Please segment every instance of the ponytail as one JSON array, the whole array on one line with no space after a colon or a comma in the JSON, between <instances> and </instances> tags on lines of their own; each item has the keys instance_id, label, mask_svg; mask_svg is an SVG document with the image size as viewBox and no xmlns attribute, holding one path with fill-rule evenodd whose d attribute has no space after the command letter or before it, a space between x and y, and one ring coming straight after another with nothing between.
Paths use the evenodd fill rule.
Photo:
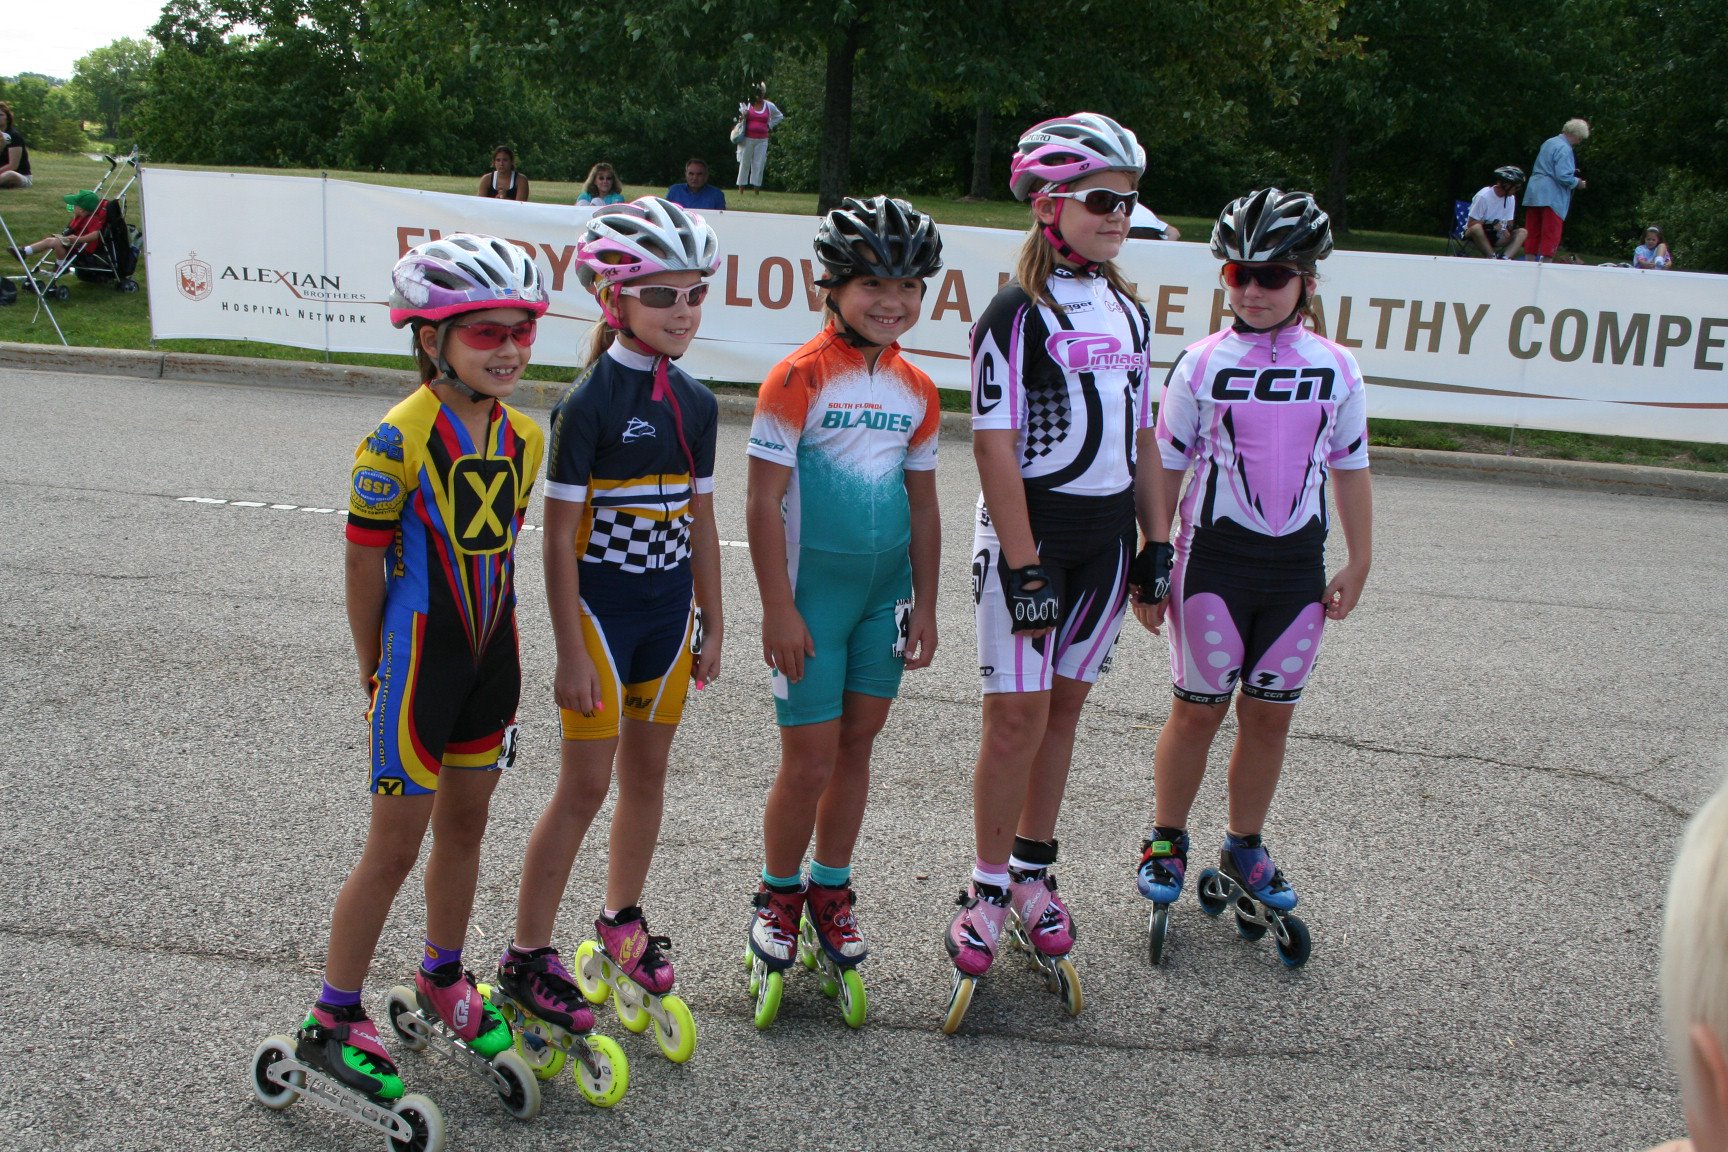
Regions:
<instances>
[{"instance_id":1,"label":"ponytail","mask_svg":"<svg viewBox=\"0 0 1728 1152\"><path fill-rule=\"evenodd\" d=\"M584 368L597 362L617 339L618 332L607 319L610 308L602 297L611 290L609 285L602 283L596 289L595 298L601 309L601 315L595 322L591 331L587 350L583 363Z\"/></svg>"}]
</instances>

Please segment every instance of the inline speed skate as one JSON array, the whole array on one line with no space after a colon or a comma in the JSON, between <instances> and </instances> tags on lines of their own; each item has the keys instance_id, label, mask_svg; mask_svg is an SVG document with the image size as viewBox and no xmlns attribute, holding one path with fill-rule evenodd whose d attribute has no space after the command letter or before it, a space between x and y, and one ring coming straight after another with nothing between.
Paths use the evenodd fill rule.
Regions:
<instances>
[{"instance_id":1,"label":"inline speed skate","mask_svg":"<svg viewBox=\"0 0 1728 1152\"><path fill-rule=\"evenodd\" d=\"M770 888L765 882L752 899L753 913L744 953L744 962L749 975L748 994L754 998L753 1022L759 1030L768 1028L776 1018L782 1001L785 974L801 951L801 922L806 900L805 889L786 891Z\"/></svg>"},{"instance_id":2,"label":"inline speed skate","mask_svg":"<svg viewBox=\"0 0 1728 1152\"><path fill-rule=\"evenodd\" d=\"M1218 868L1206 868L1198 878L1197 895L1202 909L1208 916L1217 917L1228 907L1233 908L1237 933L1245 940L1256 941L1272 930L1279 958L1286 967L1303 967L1311 953L1311 937L1305 922L1290 913L1297 903L1297 894L1271 860L1258 835L1243 837L1227 836Z\"/></svg>"},{"instance_id":3,"label":"inline speed skate","mask_svg":"<svg viewBox=\"0 0 1728 1152\"><path fill-rule=\"evenodd\" d=\"M850 887L832 888L812 883L807 890L804 910L799 927L799 957L807 969L821 972L821 989L825 997L837 1000L845 1023L854 1030L864 1024L867 1012L867 997L857 967L867 956L868 950L857 924L853 907L857 896Z\"/></svg>"},{"instance_id":4,"label":"inline speed skate","mask_svg":"<svg viewBox=\"0 0 1728 1152\"><path fill-rule=\"evenodd\" d=\"M274 1111L286 1108L302 1097L316 1105L354 1119L384 1136L387 1149L442 1152L446 1132L441 1112L431 1100L420 1094L404 1094L402 1081L381 1044L374 1026L359 1006L332 1009L316 1005L296 1036L270 1035L255 1052L251 1069L252 1089L259 1102Z\"/></svg>"},{"instance_id":5,"label":"inline speed skate","mask_svg":"<svg viewBox=\"0 0 1728 1152\"><path fill-rule=\"evenodd\" d=\"M1069 957L1076 935L1071 915L1058 895L1055 877L1045 868L1030 873L1010 868L1010 908L1004 927L1010 944L1015 951L1026 957L1044 977L1046 990L1060 997L1067 1015L1076 1016L1082 1011L1084 1001L1079 976Z\"/></svg>"},{"instance_id":6,"label":"inline speed skate","mask_svg":"<svg viewBox=\"0 0 1728 1152\"><path fill-rule=\"evenodd\" d=\"M592 1031L595 1016L554 949L548 947L521 954L507 948L499 963L494 986L480 989L501 1012L515 1036L515 1048L539 1080L551 1080L563 1069L570 1055L576 1058L571 1073L583 1098L597 1107L612 1107L625 1093L629 1084L628 1061L615 1040Z\"/></svg>"},{"instance_id":7,"label":"inline speed skate","mask_svg":"<svg viewBox=\"0 0 1728 1152\"><path fill-rule=\"evenodd\" d=\"M664 954L671 946L668 937L649 935L640 908L633 906L623 909L613 923L602 917L595 922L597 940L586 940L578 947L574 977L577 988L592 1005L602 1004L609 995L620 1021L630 1032L640 1034L652 1023L657 1044L664 1057L678 1064L690 1060L698 1040L693 1016L685 1002L671 991L674 984L674 968Z\"/></svg>"},{"instance_id":8,"label":"inline speed skate","mask_svg":"<svg viewBox=\"0 0 1728 1152\"><path fill-rule=\"evenodd\" d=\"M1009 910L1009 890L998 886L972 881L956 900L961 909L945 933L944 942L955 968L949 1003L942 1028L944 1034L952 1034L959 1029L969 1008L979 978L987 972L994 959L998 944Z\"/></svg>"},{"instance_id":9,"label":"inline speed skate","mask_svg":"<svg viewBox=\"0 0 1728 1152\"><path fill-rule=\"evenodd\" d=\"M1142 896L1152 901L1154 905L1148 924L1148 951L1150 963L1155 966L1161 963L1167 941L1169 908L1179 898L1184 883L1190 839L1185 831L1172 832L1167 829L1155 830L1153 838L1143 841L1141 859L1136 876L1137 887Z\"/></svg>"},{"instance_id":10,"label":"inline speed skate","mask_svg":"<svg viewBox=\"0 0 1728 1152\"><path fill-rule=\"evenodd\" d=\"M501 1012L484 998L470 975L453 962L431 973L418 969L413 989L401 984L391 989L386 1005L391 1027L405 1047L412 1051L422 1051L432 1044L441 1053L480 1077L498 1093L507 1111L516 1119L530 1120L540 1112L541 1098L539 1083L524 1060L512 1048L512 1033Z\"/></svg>"}]
</instances>

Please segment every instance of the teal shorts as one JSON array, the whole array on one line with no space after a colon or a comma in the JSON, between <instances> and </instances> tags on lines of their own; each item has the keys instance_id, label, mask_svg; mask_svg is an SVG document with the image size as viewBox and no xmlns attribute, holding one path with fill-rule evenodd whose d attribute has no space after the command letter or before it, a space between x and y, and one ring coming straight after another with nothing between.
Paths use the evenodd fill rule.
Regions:
<instances>
[{"instance_id":1,"label":"teal shorts","mask_svg":"<svg viewBox=\"0 0 1728 1152\"><path fill-rule=\"evenodd\" d=\"M778 723L784 727L826 722L841 717L844 693L853 692L890 699L896 698L904 669L904 652L911 605L911 573L909 555L904 548L878 554L842 554L799 548L792 572L795 603L813 640L816 655L805 659L803 678L794 684L776 670L771 675Z\"/></svg>"}]
</instances>

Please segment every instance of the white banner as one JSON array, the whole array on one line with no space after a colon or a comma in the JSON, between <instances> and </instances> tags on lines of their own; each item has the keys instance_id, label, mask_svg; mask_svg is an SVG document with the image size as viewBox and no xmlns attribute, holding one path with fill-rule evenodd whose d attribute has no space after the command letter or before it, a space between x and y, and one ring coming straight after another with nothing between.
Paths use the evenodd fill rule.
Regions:
<instances>
[{"instance_id":1,"label":"white banner","mask_svg":"<svg viewBox=\"0 0 1728 1152\"><path fill-rule=\"evenodd\" d=\"M1355 350L1370 383L1370 412L1382 418L1516 426L1728 443L1728 277L1340 251L1322 265L1323 332ZM144 180L152 333L158 340L194 337L262 341L330 351L407 354L408 337L388 325L389 270L406 247L458 229L500 235L533 252L553 289L553 305L533 353L538 363L578 364L597 310L571 269L575 240L589 209L512 202L309 178L152 169ZM820 327L810 217L724 211L705 214L719 234L724 260L685 366L702 379L754 383ZM932 280L923 321L907 336L907 351L943 388L966 389L968 328L1011 272L1022 235L998 229L943 226L945 269ZM1203 244L1131 241L1121 260L1153 315L1152 360L1166 367L1184 347L1227 321L1217 262Z\"/></svg>"}]
</instances>

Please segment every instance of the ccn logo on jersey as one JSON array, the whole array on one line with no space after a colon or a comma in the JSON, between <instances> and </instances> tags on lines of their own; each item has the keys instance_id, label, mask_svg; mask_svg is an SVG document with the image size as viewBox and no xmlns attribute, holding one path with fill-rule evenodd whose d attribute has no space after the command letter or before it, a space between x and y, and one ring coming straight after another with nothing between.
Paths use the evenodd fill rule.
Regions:
<instances>
[{"instance_id":1,"label":"ccn logo on jersey","mask_svg":"<svg viewBox=\"0 0 1728 1152\"><path fill-rule=\"evenodd\" d=\"M517 493L514 464L509 458L491 458L465 457L457 462L451 471L450 484L453 509L453 527L458 545L464 552L474 555L498 553L509 547L516 509Z\"/></svg>"}]
</instances>

